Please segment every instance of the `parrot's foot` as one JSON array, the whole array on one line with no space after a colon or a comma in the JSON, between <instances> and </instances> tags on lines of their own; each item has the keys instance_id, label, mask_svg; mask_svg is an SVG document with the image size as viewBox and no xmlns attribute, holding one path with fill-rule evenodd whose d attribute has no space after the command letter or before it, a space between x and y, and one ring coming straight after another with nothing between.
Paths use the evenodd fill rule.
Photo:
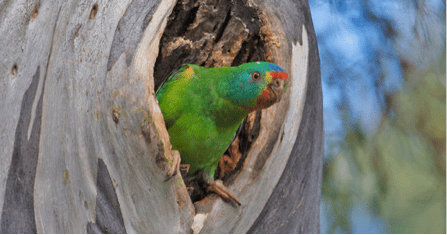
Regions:
<instances>
[{"instance_id":1,"label":"parrot's foot","mask_svg":"<svg viewBox=\"0 0 447 235\"><path fill-rule=\"evenodd\" d=\"M188 172L189 174L190 166L189 164L180 164L180 171L186 175Z\"/></svg>"},{"instance_id":2,"label":"parrot's foot","mask_svg":"<svg viewBox=\"0 0 447 235\"><path fill-rule=\"evenodd\" d=\"M170 162L169 171L168 169L167 175L167 179L164 181L168 181L170 179L179 172L181 159L179 151L176 150L172 150L172 156L171 154L172 159Z\"/></svg>"},{"instance_id":3,"label":"parrot's foot","mask_svg":"<svg viewBox=\"0 0 447 235\"><path fill-rule=\"evenodd\" d=\"M227 200L231 199L235 202L240 206L241 204L238 199L228 188L224 186L222 180L208 181L207 179L206 183L209 185L208 190L212 191L219 195L224 199Z\"/></svg>"}]
</instances>

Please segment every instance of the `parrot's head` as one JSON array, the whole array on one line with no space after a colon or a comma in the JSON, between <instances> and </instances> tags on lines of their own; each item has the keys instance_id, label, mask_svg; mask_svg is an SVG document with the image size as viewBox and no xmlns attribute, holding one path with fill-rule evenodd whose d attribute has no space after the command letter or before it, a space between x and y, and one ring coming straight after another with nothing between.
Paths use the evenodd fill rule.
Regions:
<instances>
[{"instance_id":1,"label":"parrot's head","mask_svg":"<svg viewBox=\"0 0 447 235\"><path fill-rule=\"evenodd\" d=\"M250 62L239 66L235 69L235 73L231 75L230 81L223 85L225 98L234 104L240 106L244 109L251 111L267 108L280 101L283 93L285 92L288 79L288 74L282 68L275 64L267 62Z\"/></svg>"}]
</instances>

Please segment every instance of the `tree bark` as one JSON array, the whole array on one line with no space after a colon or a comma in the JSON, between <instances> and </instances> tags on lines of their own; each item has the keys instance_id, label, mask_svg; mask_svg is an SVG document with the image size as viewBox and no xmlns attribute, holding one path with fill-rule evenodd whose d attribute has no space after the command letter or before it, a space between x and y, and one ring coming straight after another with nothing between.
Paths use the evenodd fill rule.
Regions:
<instances>
[{"instance_id":1,"label":"tree bark","mask_svg":"<svg viewBox=\"0 0 447 235\"><path fill-rule=\"evenodd\" d=\"M307 1L218 0L180 1L166 0L88 1L36 0L0 1L0 72L1 76L0 129L1 160L0 169L1 233L183 233L194 232L217 233L319 233L319 207L321 190L323 143L322 101L318 51ZM276 63L289 72L289 85L281 102L265 110L252 113L247 117L232 149L227 154L232 163L228 169L220 169L224 182L241 200L243 206L237 207L213 195L193 204L180 175L165 182L171 151L169 138L154 92L169 73L184 63L193 63L208 67L237 65L257 59Z\"/></svg>"}]
</instances>

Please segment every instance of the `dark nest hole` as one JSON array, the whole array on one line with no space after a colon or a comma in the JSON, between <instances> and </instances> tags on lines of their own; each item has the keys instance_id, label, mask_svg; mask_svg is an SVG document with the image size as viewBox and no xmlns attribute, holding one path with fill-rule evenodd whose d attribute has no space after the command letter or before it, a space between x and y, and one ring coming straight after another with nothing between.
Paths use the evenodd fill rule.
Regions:
<instances>
[{"instance_id":1,"label":"dark nest hole","mask_svg":"<svg viewBox=\"0 0 447 235\"><path fill-rule=\"evenodd\" d=\"M193 1L179 0L173 10L168 20L167 26L162 36L159 48L159 52L154 69L155 91L169 77L170 73L184 64L191 63L207 67L228 66L236 66L248 62L265 60L264 53L264 43L262 39L260 30L261 26L257 9L249 6L245 0L199 0ZM241 156L234 170L230 172L222 179L225 185L231 184L241 171L243 163L252 144L259 135L260 127L261 112L257 111L254 120L245 120L238 131L239 149ZM197 171L194 175L182 173L193 203L202 199L207 195L206 185L199 176L201 172ZM215 175L217 180L221 171L219 167ZM225 154L230 155L228 149Z\"/></svg>"}]
</instances>

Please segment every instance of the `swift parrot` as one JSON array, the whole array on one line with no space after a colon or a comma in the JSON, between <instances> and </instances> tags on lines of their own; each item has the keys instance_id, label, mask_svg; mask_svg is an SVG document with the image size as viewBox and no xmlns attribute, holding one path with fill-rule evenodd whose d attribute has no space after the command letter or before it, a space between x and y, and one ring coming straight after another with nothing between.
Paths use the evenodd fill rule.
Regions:
<instances>
[{"instance_id":1,"label":"swift parrot","mask_svg":"<svg viewBox=\"0 0 447 235\"><path fill-rule=\"evenodd\" d=\"M251 62L234 67L221 67L207 68L192 64L187 64L172 73L170 77L161 85L156 94L166 125L170 138L173 150L178 150L184 163L190 165L190 174L200 169L203 173L203 177L210 189L225 199L230 198L240 205L239 201L235 195L223 185L221 180L214 181L214 175L220 158L224 153L235 136L236 132L246 116L253 111L267 108L281 100L281 96L285 92L288 76L284 69L275 64L267 62ZM180 166L180 159L176 159L168 172L168 178L177 173Z\"/></svg>"}]
</instances>

